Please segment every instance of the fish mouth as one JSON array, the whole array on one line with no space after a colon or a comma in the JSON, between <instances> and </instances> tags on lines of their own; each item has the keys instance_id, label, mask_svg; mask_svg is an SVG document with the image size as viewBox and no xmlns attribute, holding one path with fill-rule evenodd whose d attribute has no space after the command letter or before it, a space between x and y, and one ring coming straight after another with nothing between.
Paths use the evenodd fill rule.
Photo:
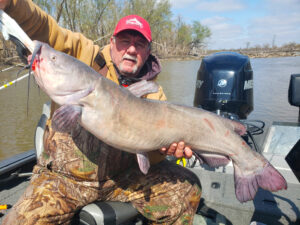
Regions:
<instances>
[{"instance_id":1,"label":"fish mouth","mask_svg":"<svg viewBox=\"0 0 300 225\"><path fill-rule=\"evenodd\" d=\"M56 92L55 97L56 101L60 104L79 104L77 103L81 101L79 100L87 96L94 91L95 87L94 86L90 86L90 87L84 89L73 91L57 93Z\"/></svg>"},{"instance_id":2,"label":"fish mouth","mask_svg":"<svg viewBox=\"0 0 300 225\"><path fill-rule=\"evenodd\" d=\"M39 54L42 46L42 43L39 43L39 41L36 45L32 54L28 59L30 60L30 62L28 66L30 70L30 72L35 70L35 66L33 66L35 61L35 59L38 54L38 52ZM30 58L31 56L31 60Z\"/></svg>"}]
</instances>

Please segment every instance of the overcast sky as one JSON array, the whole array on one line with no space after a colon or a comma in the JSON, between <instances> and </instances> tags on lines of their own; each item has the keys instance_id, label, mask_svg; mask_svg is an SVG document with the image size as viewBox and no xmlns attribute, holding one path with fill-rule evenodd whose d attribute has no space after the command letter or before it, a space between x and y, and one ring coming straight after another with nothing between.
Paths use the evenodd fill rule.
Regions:
<instances>
[{"instance_id":1,"label":"overcast sky","mask_svg":"<svg viewBox=\"0 0 300 225\"><path fill-rule=\"evenodd\" d=\"M292 42L300 43L300 0L170 0L174 16L180 15L186 23L190 24L195 20L210 28L212 35L208 42L208 49L230 49L245 48L249 43L251 48L257 45L262 46L266 44L280 46Z\"/></svg>"}]
</instances>

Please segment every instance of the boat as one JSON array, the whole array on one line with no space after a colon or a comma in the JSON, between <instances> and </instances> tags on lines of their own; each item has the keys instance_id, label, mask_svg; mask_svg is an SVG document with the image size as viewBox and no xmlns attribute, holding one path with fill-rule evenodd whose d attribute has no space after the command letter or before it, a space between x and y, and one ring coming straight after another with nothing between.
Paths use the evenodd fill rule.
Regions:
<instances>
[{"instance_id":1,"label":"boat","mask_svg":"<svg viewBox=\"0 0 300 225\"><path fill-rule=\"evenodd\" d=\"M236 199L234 191L233 168L231 164L217 168L211 168L200 164L195 156L187 162L187 167L198 176L201 182L203 191L199 207L194 219L194 225L205 224L234 224L243 225L266 224L270 225L283 224L300 224L300 171L299 167L300 163L300 123L288 123L275 121L264 133L264 123L260 121L247 121L247 116L253 109L253 92L252 71L249 58L238 53L222 52L204 58L201 63L196 82L196 88L194 105L214 112L221 116L240 120L247 125L248 131L245 140L253 146L253 150L258 151L266 157L285 178L288 184L288 190L272 193L265 190L259 189L254 200L242 204ZM0 205L14 205L29 183L32 169L43 148L42 138L46 122L50 114L50 102L44 104L40 120L37 125L35 136L35 148L7 159L0 162ZM145 220L129 203L107 202L94 202L82 208L74 218L72 224L96 225L101 224L146 224ZM300 74L292 75L289 91L289 100L292 105L300 107L300 92L296 88L300 83ZM263 139L262 144L257 146L254 134ZM0 211L0 216L6 213L8 209ZM292 152L298 154L288 158ZM0 217L1 222L3 217Z\"/></svg>"}]
</instances>

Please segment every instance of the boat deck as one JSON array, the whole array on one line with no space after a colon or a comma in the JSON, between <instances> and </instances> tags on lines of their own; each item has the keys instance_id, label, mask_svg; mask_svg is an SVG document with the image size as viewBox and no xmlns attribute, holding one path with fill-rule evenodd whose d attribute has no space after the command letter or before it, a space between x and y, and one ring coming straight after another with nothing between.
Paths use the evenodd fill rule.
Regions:
<instances>
[{"instance_id":1,"label":"boat deck","mask_svg":"<svg viewBox=\"0 0 300 225\"><path fill-rule=\"evenodd\" d=\"M28 185L29 183L29 178L16 178L18 179L14 179L6 183L5 185L1 184L0 189L0 203L1 205L5 204L14 205L20 197ZM7 210L1 212L1 210L0 213L2 213L4 216ZM3 216L1 216L0 219L0 225L2 222Z\"/></svg>"},{"instance_id":2,"label":"boat deck","mask_svg":"<svg viewBox=\"0 0 300 225\"><path fill-rule=\"evenodd\" d=\"M21 178L16 178L9 181L4 184L0 184L0 205L2 204L6 204L13 205L16 203L23 193L28 185L29 185L30 177L25 178L25 177ZM214 225L219 224L219 222L223 222L221 223L224 224L225 218L220 215L218 218L218 223L217 222L205 217L201 215L195 215L194 221L194 225ZM9 211L7 210L2 210L0 218L0 223L1 225L5 214Z\"/></svg>"},{"instance_id":3,"label":"boat deck","mask_svg":"<svg viewBox=\"0 0 300 225\"><path fill-rule=\"evenodd\" d=\"M273 193L260 189L254 200L243 204L239 203L235 197L233 183L234 185L232 173L226 174L213 171L209 171L195 168L197 169L191 169L199 178L202 182L203 196L199 209L198 215L195 216L194 225L199 225L232 224L249 225L253 221L263 222L263 224L299 224L300 210L299 185L289 183L289 187L288 191L282 191ZM1 183L0 190L0 204L15 204L29 183L29 178L16 178L3 185ZM3 217L0 217L0 225L2 222ZM6 210L1 212L5 214Z\"/></svg>"}]
</instances>

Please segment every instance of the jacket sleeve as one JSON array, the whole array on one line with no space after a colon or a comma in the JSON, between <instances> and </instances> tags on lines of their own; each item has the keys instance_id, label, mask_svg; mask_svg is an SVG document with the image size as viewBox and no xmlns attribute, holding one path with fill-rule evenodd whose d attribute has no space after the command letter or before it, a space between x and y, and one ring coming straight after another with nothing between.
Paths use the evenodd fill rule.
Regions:
<instances>
[{"instance_id":1,"label":"jacket sleeve","mask_svg":"<svg viewBox=\"0 0 300 225\"><path fill-rule=\"evenodd\" d=\"M56 50L64 52L75 57L88 65L93 65L93 61L97 54L99 50L98 46L93 44L93 41L88 39L84 35L70 31L59 26L55 20L52 17L42 10L30 0L11 0L10 4L5 10L10 16L16 20L16 21L28 35L32 40L38 40L47 43Z\"/></svg>"}]
</instances>

